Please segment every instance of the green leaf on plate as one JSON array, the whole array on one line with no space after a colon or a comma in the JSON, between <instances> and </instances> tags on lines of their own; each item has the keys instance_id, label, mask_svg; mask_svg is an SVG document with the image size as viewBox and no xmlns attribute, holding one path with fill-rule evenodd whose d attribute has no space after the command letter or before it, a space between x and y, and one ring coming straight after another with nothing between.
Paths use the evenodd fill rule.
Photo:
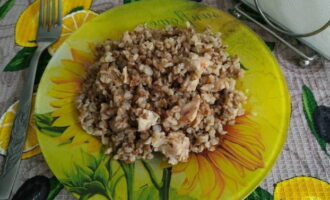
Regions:
<instances>
[{"instance_id":1,"label":"green leaf on plate","mask_svg":"<svg viewBox=\"0 0 330 200\"><path fill-rule=\"evenodd\" d=\"M319 134L313 121L313 115L314 111L317 107L317 103L314 96L312 92L308 87L304 85L302 88L302 95L303 109L307 123L312 133L316 139L322 150L328 155L329 155L326 148L326 141L321 138Z\"/></svg>"},{"instance_id":2,"label":"green leaf on plate","mask_svg":"<svg viewBox=\"0 0 330 200\"><path fill-rule=\"evenodd\" d=\"M79 194L85 194L87 190L85 187L74 186L72 187L67 187L67 189L71 192Z\"/></svg>"},{"instance_id":3,"label":"green leaf on plate","mask_svg":"<svg viewBox=\"0 0 330 200\"><path fill-rule=\"evenodd\" d=\"M59 181L56 177L53 177L49 179L50 183L50 190L49 192L46 200L53 200L63 188L64 186Z\"/></svg>"},{"instance_id":4,"label":"green leaf on plate","mask_svg":"<svg viewBox=\"0 0 330 200\"><path fill-rule=\"evenodd\" d=\"M69 187L73 187L74 185L71 179L61 179L61 183L66 186Z\"/></svg>"},{"instance_id":5,"label":"green leaf on plate","mask_svg":"<svg viewBox=\"0 0 330 200\"><path fill-rule=\"evenodd\" d=\"M89 168L83 165L79 166L81 165L76 165L76 169L79 173L80 171L81 173L86 175L87 176L92 177L95 172L96 171L92 170ZM85 178L89 180L92 178Z\"/></svg>"},{"instance_id":6,"label":"green leaf on plate","mask_svg":"<svg viewBox=\"0 0 330 200\"><path fill-rule=\"evenodd\" d=\"M28 67L31 59L36 49L36 47L24 47L11 59L4 69L4 71L16 71L24 69Z\"/></svg>"},{"instance_id":7,"label":"green leaf on plate","mask_svg":"<svg viewBox=\"0 0 330 200\"><path fill-rule=\"evenodd\" d=\"M82 151L82 155L83 159L86 164L86 166L90 169L94 171L96 170L98 166L98 162L96 158L92 155Z\"/></svg>"},{"instance_id":8,"label":"green leaf on plate","mask_svg":"<svg viewBox=\"0 0 330 200\"><path fill-rule=\"evenodd\" d=\"M55 119L55 118L51 116L51 113L47 113L43 114L35 114L35 118L37 122L39 122L41 127L46 127L51 126Z\"/></svg>"},{"instance_id":9,"label":"green leaf on plate","mask_svg":"<svg viewBox=\"0 0 330 200\"><path fill-rule=\"evenodd\" d=\"M69 11L68 15L69 14L85 9L84 8L83 6L79 6L74 8L70 11Z\"/></svg>"},{"instance_id":10,"label":"green leaf on plate","mask_svg":"<svg viewBox=\"0 0 330 200\"><path fill-rule=\"evenodd\" d=\"M114 175L112 167L112 162L111 164L112 158L112 157L108 159L105 163L105 168L106 166L108 173L109 171L109 176L110 178Z\"/></svg>"},{"instance_id":11,"label":"green leaf on plate","mask_svg":"<svg viewBox=\"0 0 330 200\"><path fill-rule=\"evenodd\" d=\"M260 187L259 187L251 193L245 200L273 200L274 198L269 192L265 190Z\"/></svg>"},{"instance_id":12,"label":"green leaf on plate","mask_svg":"<svg viewBox=\"0 0 330 200\"><path fill-rule=\"evenodd\" d=\"M14 4L14 0L7 0L0 8L0 20L4 18L9 11L13 6Z\"/></svg>"},{"instance_id":13,"label":"green leaf on plate","mask_svg":"<svg viewBox=\"0 0 330 200\"><path fill-rule=\"evenodd\" d=\"M170 193L169 191L170 196L169 199L182 200L198 200L195 198L193 198L187 195L183 194L180 194L177 192L178 191L172 188L170 188Z\"/></svg>"},{"instance_id":14,"label":"green leaf on plate","mask_svg":"<svg viewBox=\"0 0 330 200\"><path fill-rule=\"evenodd\" d=\"M109 189L113 197L114 196L115 198L116 191L116 187L121 180L121 179L125 177L126 176L122 175L120 176L119 176L115 178L111 179L111 183L108 184L110 185Z\"/></svg>"},{"instance_id":15,"label":"green leaf on plate","mask_svg":"<svg viewBox=\"0 0 330 200\"><path fill-rule=\"evenodd\" d=\"M101 182L105 185L107 185L108 181L110 177L109 178L109 174L104 162L100 164L95 171L93 176L93 180L96 180Z\"/></svg>"},{"instance_id":16,"label":"green leaf on plate","mask_svg":"<svg viewBox=\"0 0 330 200\"><path fill-rule=\"evenodd\" d=\"M65 131L67 127L58 127L52 126L53 122L57 119L56 118L51 116L51 113L47 113L43 114L35 114L35 122L38 129L43 133L49 136L53 137L57 137L61 135Z\"/></svg>"},{"instance_id":17,"label":"green leaf on plate","mask_svg":"<svg viewBox=\"0 0 330 200\"><path fill-rule=\"evenodd\" d=\"M62 135L62 134L66 129L66 127L38 127L41 132L45 134L53 137L57 137L61 135Z\"/></svg>"},{"instance_id":18,"label":"green leaf on plate","mask_svg":"<svg viewBox=\"0 0 330 200\"><path fill-rule=\"evenodd\" d=\"M157 179L151 166L148 162L142 159L141 158L141 163L142 163L149 176L151 180L151 181L156 188L159 189L161 188L161 185Z\"/></svg>"},{"instance_id":19,"label":"green leaf on plate","mask_svg":"<svg viewBox=\"0 0 330 200\"><path fill-rule=\"evenodd\" d=\"M57 137L63 134L61 133L63 132L53 131L55 130L50 130L46 128L45 129L43 128L39 130L41 131L41 132L52 137Z\"/></svg>"},{"instance_id":20,"label":"green leaf on plate","mask_svg":"<svg viewBox=\"0 0 330 200\"><path fill-rule=\"evenodd\" d=\"M140 187L139 190L134 192L135 193L134 195L136 198L136 200L150 200L159 199L159 192L154 186L146 184ZM176 189L170 188L169 197L169 199L178 200L198 200L196 199L184 194L180 194L175 190Z\"/></svg>"},{"instance_id":21,"label":"green leaf on plate","mask_svg":"<svg viewBox=\"0 0 330 200\"><path fill-rule=\"evenodd\" d=\"M240 64L240 68L246 71L249 69L247 68L246 68L241 62Z\"/></svg>"},{"instance_id":22,"label":"green leaf on plate","mask_svg":"<svg viewBox=\"0 0 330 200\"><path fill-rule=\"evenodd\" d=\"M271 51L273 51L275 46L275 42L271 42L265 41L266 44Z\"/></svg>"},{"instance_id":23,"label":"green leaf on plate","mask_svg":"<svg viewBox=\"0 0 330 200\"><path fill-rule=\"evenodd\" d=\"M84 160L84 164L79 165L74 163L74 167L72 171L63 171L66 178L61 180L68 190L76 193L82 197L87 198L95 194L99 194L112 200L114 195L113 183L117 184L113 181L110 186L110 180L119 182L123 176L118 178L109 177L109 173L106 167L106 163L108 162L109 158L104 156L104 154L100 156L96 157L87 153L82 151L82 159Z\"/></svg>"},{"instance_id":24,"label":"green leaf on plate","mask_svg":"<svg viewBox=\"0 0 330 200\"><path fill-rule=\"evenodd\" d=\"M84 188L88 189L88 192L94 194L99 193L97 194L101 194L105 193L105 189L104 185L97 181L90 181L92 182L88 182L84 183Z\"/></svg>"},{"instance_id":25,"label":"green leaf on plate","mask_svg":"<svg viewBox=\"0 0 330 200\"><path fill-rule=\"evenodd\" d=\"M88 171L84 169L80 166L74 163L74 167L75 167L77 173L76 174L75 178L81 183L88 182L92 181L92 178L91 177L93 172L92 170L90 174L89 171Z\"/></svg>"},{"instance_id":26,"label":"green leaf on plate","mask_svg":"<svg viewBox=\"0 0 330 200\"><path fill-rule=\"evenodd\" d=\"M133 2L140 1L138 0L124 0L124 4L130 3Z\"/></svg>"},{"instance_id":27,"label":"green leaf on plate","mask_svg":"<svg viewBox=\"0 0 330 200\"><path fill-rule=\"evenodd\" d=\"M75 137L72 137L67 140L58 144L58 146L60 146L72 143L72 142L74 138Z\"/></svg>"},{"instance_id":28,"label":"green leaf on plate","mask_svg":"<svg viewBox=\"0 0 330 200\"><path fill-rule=\"evenodd\" d=\"M159 195L158 191L155 187L146 185L145 185L141 187L140 188L139 190L134 192L135 193L134 195L136 198L136 200L148 200L159 199Z\"/></svg>"}]
</instances>

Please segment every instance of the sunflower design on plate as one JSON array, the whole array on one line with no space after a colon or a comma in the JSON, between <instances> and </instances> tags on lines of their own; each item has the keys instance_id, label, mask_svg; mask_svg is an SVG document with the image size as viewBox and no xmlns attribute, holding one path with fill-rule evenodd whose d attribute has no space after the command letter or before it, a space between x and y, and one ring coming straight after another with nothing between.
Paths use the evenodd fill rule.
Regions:
<instances>
[{"instance_id":1,"label":"sunflower design on plate","mask_svg":"<svg viewBox=\"0 0 330 200\"><path fill-rule=\"evenodd\" d=\"M57 51L49 64L41 81L38 91L35 117L38 130L38 137L42 151L49 166L56 176L68 190L81 199L226 199L241 199L248 195L262 180L273 165L284 143L286 137L290 112L290 100L285 82L277 63L271 53L260 38L237 20L218 10L193 2L178 0L174 3L169 0L147 0L122 6L106 12L90 21L66 40ZM141 160L128 164L104 155L101 143L98 139L86 133L80 127L75 101L80 89L80 84L86 74L86 67L94 62L95 56L94 51L95 45L107 39L119 39L124 31L131 30L140 24L146 24L152 28L161 28L168 24L183 25L187 20L199 31L209 25L213 31L221 32L224 44L228 44L228 51L230 55L239 55L242 63L247 69L245 76L237 85L240 90L246 91L248 98L245 115L238 118L235 125L225 127L228 134L220 137L221 145L213 152L205 152L198 154L192 154L187 162L172 166L164 164L160 156L148 161Z\"/></svg>"},{"instance_id":2,"label":"sunflower design on plate","mask_svg":"<svg viewBox=\"0 0 330 200\"><path fill-rule=\"evenodd\" d=\"M230 190L235 191L239 184L245 185L241 180L245 175L245 170L255 170L264 167L263 154L265 147L261 139L261 135L258 131L258 125L249 119L249 113L236 119L236 126L228 126L224 128L229 133L223 136L219 136L221 139L221 146L214 151L206 151L202 153L192 155L187 163L182 163L174 166L172 172L175 173L185 173L185 179L179 191L185 194L188 194L193 191L196 187L200 187L201 191L201 198L215 199L219 199L223 193L224 187L228 187Z\"/></svg>"}]
</instances>

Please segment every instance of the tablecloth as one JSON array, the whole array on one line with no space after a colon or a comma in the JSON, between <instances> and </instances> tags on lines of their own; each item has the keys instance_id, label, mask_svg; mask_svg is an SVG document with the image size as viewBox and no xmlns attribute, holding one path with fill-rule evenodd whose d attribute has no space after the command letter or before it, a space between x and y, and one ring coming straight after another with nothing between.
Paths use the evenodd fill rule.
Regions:
<instances>
[{"instance_id":1,"label":"tablecloth","mask_svg":"<svg viewBox=\"0 0 330 200\"><path fill-rule=\"evenodd\" d=\"M250 27L262 37L272 48L273 54L277 59L284 74L288 85L292 100L292 110L290 128L285 147L272 170L262 183L248 198L253 199L301 199L311 197L322 199L330 199L330 150L329 146L330 138L330 131L329 127L330 121L330 61L322 59L305 68L299 67L297 63L298 56L287 47L260 28L251 22L243 20ZM17 100L26 72L24 64L16 65L23 60L16 59L12 62L15 55L19 54L18 58L25 58L31 48L24 41L16 31L21 29L16 28L18 19L34 1L32 0L1 0L0 5L0 114L3 115L8 108ZM31 144L31 153L26 153L26 158L22 162L19 174L14 188L14 192L28 179L37 175L53 176L36 145ZM122 4L122 0L93 0L90 10L100 13ZM205 0L201 3L217 7L225 11L233 8L235 1L229 0ZM75 199L69 192L64 189L54 199L59 200ZM313 53L294 39L283 36L288 40L308 53ZM2 142L0 136L0 148ZM2 155L5 151L0 151Z\"/></svg>"}]
</instances>

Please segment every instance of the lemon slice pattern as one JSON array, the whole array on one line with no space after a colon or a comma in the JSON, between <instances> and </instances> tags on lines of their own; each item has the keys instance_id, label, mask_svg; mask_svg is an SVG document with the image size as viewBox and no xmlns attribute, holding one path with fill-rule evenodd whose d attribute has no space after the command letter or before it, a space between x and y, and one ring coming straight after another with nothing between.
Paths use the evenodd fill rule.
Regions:
<instances>
[{"instance_id":1,"label":"lemon slice pattern","mask_svg":"<svg viewBox=\"0 0 330 200\"><path fill-rule=\"evenodd\" d=\"M15 42L19 45L25 47L32 47L36 46L36 41L35 43L36 37L37 29L39 13L39 8L40 0L36 0L36 1L29 5L20 16L16 24L15 31ZM68 14L74 10L78 8L85 9L89 9L91 5L92 1L93 0L63 0L62 3L63 8L62 12L64 16Z\"/></svg>"},{"instance_id":2,"label":"lemon slice pattern","mask_svg":"<svg viewBox=\"0 0 330 200\"><path fill-rule=\"evenodd\" d=\"M17 105L18 107L18 102L15 102L14 104L10 106L6 112L4 113L0 119L0 154L2 155L6 155L6 151L9 143L11 132L16 113ZM36 129L33 116L35 97L33 97L32 104L30 119L27 135L23 151L22 158L25 159L29 158L40 153L41 152L39 146L36 134Z\"/></svg>"},{"instance_id":3,"label":"lemon slice pattern","mask_svg":"<svg viewBox=\"0 0 330 200\"><path fill-rule=\"evenodd\" d=\"M85 23L93 18L99 14L89 10L81 10L68 15L63 18L62 23L62 29L61 36L57 41L57 42L52 45L48 48L48 51L52 56L55 52L64 41L74 32L78 29Z\"/></svg>"}]
</instances>

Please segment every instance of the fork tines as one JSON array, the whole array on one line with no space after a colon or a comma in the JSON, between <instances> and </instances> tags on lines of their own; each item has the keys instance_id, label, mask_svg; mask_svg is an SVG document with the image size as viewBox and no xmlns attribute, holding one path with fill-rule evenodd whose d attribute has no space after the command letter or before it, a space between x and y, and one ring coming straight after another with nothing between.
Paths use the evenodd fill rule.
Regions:
<instances>
[{"instance_id":1,"label":"fork tines","mask_svg":"<svg viewBox=\"0 0 330 200\"><path fill-rule=\"evenodd\" d=\"M46 29L48 30L46 31L50 31L51 27L54 27L61 24L61 0L40 0L39 22L39 27Z\"/></svg>"}]
</instances>

